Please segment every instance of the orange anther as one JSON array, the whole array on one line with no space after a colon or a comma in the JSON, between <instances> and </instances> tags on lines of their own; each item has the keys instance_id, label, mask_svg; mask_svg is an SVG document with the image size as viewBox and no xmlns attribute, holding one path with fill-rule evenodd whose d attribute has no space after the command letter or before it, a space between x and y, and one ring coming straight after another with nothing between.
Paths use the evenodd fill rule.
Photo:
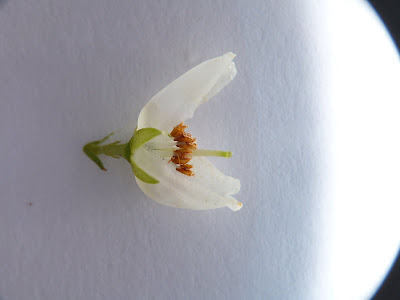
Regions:
<instances>
[{"instance_id":1,"label":"orange anther","mask_svg":"<svg viewBox=\"0 0 400 300\"><path fill-rule=\"evenodd\" d=\"M191 154L194 149L197 149L197 144L195 143L196 139L190 134L184 131L188 126L183 125L183 122L174 127L170 134L174 139L177 143L177 146L179 149L174 150L174 156L169 160L179 166L176 170L185 175L190 176L194 176L194 172L190 169L194 166L192 165L186 164L191 160L192 156Z\"/></svg>"}]
</instances>

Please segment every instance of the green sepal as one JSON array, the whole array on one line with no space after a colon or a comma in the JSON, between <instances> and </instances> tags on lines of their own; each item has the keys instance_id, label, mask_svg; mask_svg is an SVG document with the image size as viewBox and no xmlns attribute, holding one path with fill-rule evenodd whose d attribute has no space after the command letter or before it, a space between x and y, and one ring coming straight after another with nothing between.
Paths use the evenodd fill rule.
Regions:
<instances>
[{"instance_id":1,"label":"green sepal","mask_svg":"<svg viewBox=\"0 0 400 300\"><path fill-rule=\"evenodd\" d=\"M143 128L135 131L133 136L130 141L131 157L135 151L149 141L162 133L162 132L154 128Z\"/></svg>"},{"instance_id":2,"label":"green sepal","mask_svg":"<svg viewBox=\"0 0 400 300\"><path fill-rule=\"evenodd\" d=\"M97 151L99 147L99 144L103 143L106 140L112 135L115 134L113 133L115 132L111 133L102 139L100 140L91 142L87 144L83 147L83 152L97 165L98 165L101 170L106 171L107 171L102 162L98 157L97 154L98 154Z\"/></svg>"},{"instance_id":3,"label":"green sepal","mask_svg":"<svg viewBox=\"0 0 400 300\"><path fill-rule=\"evenodd\" d=\"M132 170L133 172L136 177L142 181L151 184L155 184L159 183L159 181L153 177L149 175L145 172L136 164L134 160L131 159L130 164L131 162Z\"/></svg>"},{"instance_id":4,"label":"green sepal","mask_svg":"<svg viewBox=\"0 0 400 300\"><path fill-rule=\"evenodd\" d=\"M160 182L153 177L149 175L138 166L134 160L134 155L135 151L149 141L162 133L162 132L154 128L143 128L134 132L134 134L130 141L130 150L131 154L130 161L132 168L132 170L135 176L142 181L151 184L155 184Z\"/></svg>"},{"instance_id":5,"label":"green sepal","mask_svg":"<svg viewBox=\"0 0 400 300\"><path fill-rule=\"evenodd\" d=\"M98 165L101 170L106 171L108 170L104 167L104 166L102 162L98 157L92 150L92 148L93 144L88 144L83 147L83 152L97 165Z\"/></svg>"}]
</instances>

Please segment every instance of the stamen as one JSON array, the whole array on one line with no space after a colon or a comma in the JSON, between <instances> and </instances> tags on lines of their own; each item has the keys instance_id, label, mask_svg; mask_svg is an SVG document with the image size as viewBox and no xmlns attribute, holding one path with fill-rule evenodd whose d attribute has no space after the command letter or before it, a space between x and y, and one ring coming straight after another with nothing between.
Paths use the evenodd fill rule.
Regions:
<instances>
[{"instance_id":1,"label":"stamen","mask_svg":"<svg viewBox=\"0 0 400 300\"><path fill-rule=\"evenodd\" d=\"M177 156L173 156L171 159L171 161L177 165L184 165L188 163L191 159L191 157L185 157Z\"/></svg>"},{"instance_id":2,"label":"stamen","mask_svg":"<svg viewBox=\"0 0 400 300\"><path fill-rule=\"evenodd\" d=\"M180 167L176 167L176 170L181 173L188 176L194 176L194 172L190 169L194 166L186 164L191 160L192 156L192 151L197 148L197 144L195 143L196 139L189 134L184 131L187 126L185 126L181 123L174 127L170 134L174 139L177 143L178 149L173 151L173 155L170 161L171 161Z\"/></svg>"},{"instance_id":3,"label":"stamen","mask_svg":"<svg viewBox=\"0 0 400 300\"><path fill-rule=\"evenodd\" d=\"M177 148L173 149L169 148L165 149L155 149L161 157L171 157L170 161L177 165L176 170L181 173L188 176L195 176L194 172L192 171L193 165L189 165L188 163L192 158L194 156L205 156L224 157L228 158L232 156L232 152L228 151L208 150L197 149L196 139L189 134L184 131L188 126L183 125L183 123L181 123L174 127L170 134L171 137L173 137Z\"/></svg>"},{"instance_id":4,"label":"stamen","mask_svg":"<svg viewBox=\"0 0 400 300\"><path fill-rule=\"evenodd\" d=\"M192 165L184 164L186 165L182 165L175 169L185 175L190 176L194 176L194 172L191 170L190 169L194 166Z\"/></svg>"},{"instance_id":5,"label":"stamen","mask_svg":"<svg viewBox=\"0 0 400 300\"><path fill-rule=\"evenodd\" d=\"M185 175L190 176L194 176L194 172L192 170L188 170L183 168L178 167L180 168L176 168L177 171Z\"/></svg>"}]
</instances>

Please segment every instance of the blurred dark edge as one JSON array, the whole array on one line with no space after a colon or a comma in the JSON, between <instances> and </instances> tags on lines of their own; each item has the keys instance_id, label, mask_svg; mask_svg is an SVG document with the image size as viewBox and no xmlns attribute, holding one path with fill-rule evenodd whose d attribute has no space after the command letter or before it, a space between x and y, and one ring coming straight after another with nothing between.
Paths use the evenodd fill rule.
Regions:
<instances>
[{"instance_id":1,"label":"blurred dark edge","mask_svg":"<svg viewBox=\"0 0 400 300\"><path fill-rule=\"evenodd\" d=\"M383 21L383 22L389 31L396 45L400 54L400 0L369 0L369 2L374 8ZM386 277L378 290L372 298L372 300L400 300L400 252L398 252L396 260L392 266L390 271ZM367 264L365 268L368 268ZM395 230L399 230L398 228Z\"/></svg>"}]
</instances>

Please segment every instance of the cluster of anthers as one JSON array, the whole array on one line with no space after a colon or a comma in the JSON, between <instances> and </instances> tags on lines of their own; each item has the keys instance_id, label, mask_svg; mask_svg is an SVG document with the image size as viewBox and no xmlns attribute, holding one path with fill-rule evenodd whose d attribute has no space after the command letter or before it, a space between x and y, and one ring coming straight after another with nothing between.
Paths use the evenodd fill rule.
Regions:
<instances>
[{"instance_id":1,"label":"cluster of anthers","mask_svg":"<svg viewBox=\"0 0 400 300\"><path fill-rule=\"evenodd\" d=\"M170 134L170 136L174 138L174 141L177 141L176 146L179 148L174 150L172 158L170 160L178 166L176 170L181 173L188 176L193 176L195 175L192 169L193 165L188 164L192 157L193 150L197 149L196 138L192 137L191 133L186 133L185 130L188 126L183 125L183 122L178 125L174 127Z\"/></svg>"}]
</instances>

